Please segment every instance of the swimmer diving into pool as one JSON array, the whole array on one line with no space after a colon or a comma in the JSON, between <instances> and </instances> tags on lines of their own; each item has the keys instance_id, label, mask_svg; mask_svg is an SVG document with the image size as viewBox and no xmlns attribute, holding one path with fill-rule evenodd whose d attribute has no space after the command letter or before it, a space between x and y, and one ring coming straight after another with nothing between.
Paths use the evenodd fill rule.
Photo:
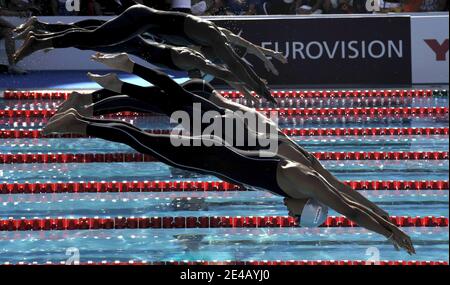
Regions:
<instances>
[{"instance_id":1,"label":"swimmer diving into pool","mask_svg":"<svg viewBox=\"0 0 450 285\"><path fill-rule=\"evenodd\" d=\"M128 41L146 32L159 37L171 44L178 46L200 46L204 52L206 49L208 54L212 54L227 66L228 70L232 71L249 89L254 91L259 95L274 103L275 102L265 81L257 76L255 72L238 56L229 43L243 42L244 40L225 29L218 28L214 23L185 13L160 11L141 5L136 5L131 7L119 16L108 21L94 30L74 29L63 34L49 35L42 39L37 37L30 31L25 42L15 55L16 62L39 50L54 48L81 47L89 49L114 45ZM278 58L282 58L281 53Z\"/></svg>"},{"instance_id":2,"label":"swimmer diving into pool","mask_svg":"<svg viewBox=\"0 0 450 285\"><path fill-rule=\"evenodd\" d=\"M32 31L35 37L42 39L60 34L63 34L72 30L94 30L107 22L104 20L90 19L68 24L62 23L51 24L45 22L39 21L37 17L33 16L25 23L16 28L13 32L18 33L15 37L17 39L25 38ZM216 27L226 35L236 53L241 57L247 54L252 54L265 63L266 70L278 76L278 71L271 61L268 57L274 58L283 63L287 63L287 60L282 53L278 52L258 46L248 41L226 29L221 27ZM96 51L107 53L119 53L124 52L138 56L156 65L165 63L154 62L157 58L158 53L151 50L156 47L152 47L153 41L146 40L146 33L144 33L128 41L114 45L102 47L96 47ZM209 60L215 63L219 60L209 48L201 47L193 47L194 50L197 50ZM148 55L152 57L147 59ZM82 49L84 47L76 47Z\"/></svg>"},{"instance_id":3,"label":"swimmer diving into pool","mask_svg":"<svg viewBox=\"0 0 450 285\"><path fill-rule=\"evenodd\" d=\"M125 52L137 56L158 67L164 69L169 69L177 71L187 71L190 75L197 71L204 73L223 80L232 87L242 92L248 100L256 100L246 86L239 81L235 75L226 68L218 64L218 60L209 50L204 48L199 51L185 47L177 47L148 40L139 35L127 41L113 45L107 46L89 48L98 52L111 53L118 53ZM56 23L58 24L51 24L39 21L36 17L32 17L25 23L14 30L19 34L16 38L22 37L32 31L37 32L34 36L40 39L52 37L76 30L84 31L94 30L104 24L107 21L93 19L85 20L70 24ZM259 47L235 35L223 28L219 28L229 34L228 39L233 43L234 49L239 55L239 57L246 53L253 54L263 61L268 71L278 76L278 72L273 63L266 57L269 56L279 59L283 63L287 62L281 53ZM87 48L81 46L75 47L83 50Z\"/></svg>"},{"instance_id":4,"label":"swimmer diving into pool","mask_svg":"<svg viewBox=\"0 0 450 285\"><path fill-rule=\"evenodd\" d=\"M240 148L217 142L223 142L223 138L207 136L196 137L188 136L179 136L175 137L189 142L189 146L173 146L171 135L158 135L146 133L133 125L119 121L93 119L83 116L66 104L66 111L58 114L51 120L44 130L44 134L57 133L69 133L93 136L116 142L124 143L143 153L151 155L174 167L216 176L221 179L252 189L261 189L285 197L285 203L289 210L289 214L298 218L301 226L318 226L324 222L329 207L344 215L359 225L384 236L392 242L396 248L401 247L411 254L416 252L409 236L387 219L388 214L356 192L349 189L345 190L335 178L320 166L312 156L289 139L280 134L280 142L277 152L261 157L261 151ZM173 91L177 88L168 81L170 77L163 78L160 72L142 69L122 55L112 56L97 55L98 61L115 67L122 66L122 70L130 70L164 90L165 87L172 92L181 92L192 100L200 100L188 91ZM134 97L136 93L124 83L113 76L99 77L92 76L97 81L115 92L129 91L128 97ZM207 109L223 110L225 105L231 108L247 108L227 101L210 91L210 103L205 104ZM164 92L167 98L164 102L160 102L163 111L174 101L171 93ZM143 100L152 100L151 95L144 93ZM211 147L205 147L205 141L211 143ZM146 91L139 88L139 93ZM219 101L215 101L215 95Z\"/></svg>"}]
</instances>

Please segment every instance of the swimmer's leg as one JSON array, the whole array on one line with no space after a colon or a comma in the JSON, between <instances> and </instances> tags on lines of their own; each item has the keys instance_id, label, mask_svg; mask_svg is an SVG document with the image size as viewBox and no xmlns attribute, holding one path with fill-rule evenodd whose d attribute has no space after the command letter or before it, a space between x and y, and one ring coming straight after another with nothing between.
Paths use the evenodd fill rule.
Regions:
<instances>
[{"instance_id":1,"label":"swimmer's leg","mask_svg":"<svg viewBox=\"0 0 450 285\"><path fill-rule=\"evenodd\" d=\"M88 116L91 115L97 116L111 114L121 112L128 112L151 113L155 113L162 114L163 112L158 109L156 105L133 98L127 95L117 95L112 97L107 98L96 103L86 107L85 110ZM80 112L81 116L84 114Z\"/></svg>"},{"instance_id":2,"label":"swimmer's leg","mask_svg":"<svg viewBox=\"0 0 450 285\"><path fill-rule=\"evenodd\" d=\"M207 111L209 106L213 104L205 99L184 90L182 87L175 83L182 91L173 90L173 92L163 91L162 89L155 87L144 87L121 81L115 74L109 74L104 76L89 74L90 78L105 88L121 94L126 94L132 98L145 102L147 105L154 106L150 111L161 110L166 115L170 117L174 112L181 110L191 110L194 103L202 103L202 105ZM137 72L137 74L142 74L142 72Z\"/></svg>"},{"instance_id":3,"label":"swimmer's leg","mask_svg":"<svg viewBox=\"0 0 450 285\"><path fill-rule=\"evenodd\" d=\"M36 17L31 17L28 22L16 28L14 32L18 34L14 37L17 39L22 39L26 37L30 32L36 32L36 37L41 38L52 37L56 36L61 35L70 30L77 29L84 30L92 30L100 26L106 22L105 20L89 19L69 24L63 23L48 23L39 21Z\"/></svg>"},{"instance_id":4,"label":"swimmer's leg","mask_svg":"<svg viewBox=\"0 0 450 285\"><path fill-rule=\"evenodd\" d=\"M72 108L78 111L82 115L86 116L90 116L95 115L95 109L92 107L97 103L119 95L124 96L117 92L112 91L107 89L101 89L90 93L85 93L73 92L68 96L67 100L62 103L58 108L58 113L63 113Z\"/></svg>"},{"instance_id":5,"label":"swimmer's leg","mask_svg":"<svg viewBox=\"0 0 450 285\"><path fill-rule=\"evenodd\" d=\"M36 16L31 16L27 22L15 28L14 33L22 33L31 27L34 30L38 30L53 33L65 31L72 28L87 28L91 29L99 26L105 23L107 21L103 20L93 19L89 19L68 24L64 23L49 23L40 21Z\"/></svg>"},{"instance_id":6,"label":"swimmer's leg","mask_svg":"<svg viewBox=\"0 0 450 285\"><path fill-rule=\"evenodd\" d=\"M132 73L141 77L147 81L164 90L170 97L166 97L166 101L171 101L164 104L166 110L171 110L170 114L187 106L196 103L200 103L205 110L214 110L220 113L224 113L224 110L213 103L202 97L187 91L167 75L157 70L147 68L141 65L137 64L130 60L126 54L114 55L102 55L98 54L92 58L107 65L110 67L116 68L120 70ZM91 79L95 81L105 88L128 95L135 98L135 94L131 94L121 88L128 85L122 82L114 75L101 76L90 74ZM146 98L141 98L142 100L146 100Z\"/></svg>"},{"instance_id":7,"label":"swimmer's leg","mask_svg":"<svg viewBox=\"0 0 450 285\"><path fill-rule=\"evenodd\" d=\"M81 115L77 110L73 109L69 109L69 110L55 114L48 122L42 132L44 136L51 134L59 133L61 134L68 133L74 128L79 129L79 126L66 125L60 120L70 114L74 115L78 118L87 118ZM116 123L118 122L122 124L126 125L130 128L133 128L137 130L141 130L140 129L129 123L119 120L98 119L94 118L88 119L92 122L101 123Z\"/></svg>"},{"instance_id":8,"label":"swimmer's leg","mask_svg":"<svg viewBox=\"0 0 450 285\"><path fill-rule=\"evenodd\" d=\"M115 92L110 91L106 89L102 89L93 93L95 98L92 105L85 107L88 109L87 114L88 117L93 115L98 116L121 112L130 112L153 113L164 114L158 107L160 101L161 103L161 96L167 96L166 94L162 94L160 89L156 87L146 87L146 90L141 89L139 92L127 91L131 94L143 94L143 96L138 95L134 98L127 95L119 95ZM204 93L205 99L209 99L210 93L215 89L209 84L201 80L192 80L182 84L183 88L193 93L198 94ZM84 115L81 111L80 115ZM154 98L155 95L158 98Z\"/></svg>"},{"instance_id":9,"label":"swimmer's leg","mask_svg":"<svg viewBox=\"0 0 450 285\"><path fill-rule=\"evenodd\" d=\"M39 50L50 48L65 48L79 46L87 48L106 46L117 44L131 39L156 26L164 25L167 18L156 10L140 5L134 5L119 16L108 21L94 30L90 31L86 30L79 30L67 33L62 35L44 39L38 39L32 35L29 36L20 50L16 53L15 58L17 62L25 57Z\"/></svg>"},{"instance_id":10,"label":"swimmer's leg","mask_svg":"<svg viewBox=\"0 0 450 285\"><path fill-rule=\"evenodd\" d=\"M114 92L107 89L100 89L90 94L92 98L92 103L95 103L113 96L120 95L120 93Z\"/></svg>"},{"instance_id":11,"label":"swimmer's leg","mask_svg":"<svg viewBox=\"0 0 450 285\"><path fill-rule=\"evenodd\" d=\"M122 122L116 121L106 121L102 123L101 120L93 120L89 118L83 117L74 111L68 113L49 124L44 130L46 134L55 133L67 133L85 135L96 137L115 142L127 144L138 152L154 156L161 161L171 166L190 171L194 171L214 175L222 179L239 184L239 181L233 181L233 173L242 171L247 172L246 165L253 163L265 163L265 160L256 160L244 155L239 154L235 149L223 146L220 139L216 139L197 137L176 137L168 135L160 135L150 134ZM207 147L202 143L207 142L213 143L211 147ZM174 145L182 140L186 145Z\"/></svg>"}]
</instances>

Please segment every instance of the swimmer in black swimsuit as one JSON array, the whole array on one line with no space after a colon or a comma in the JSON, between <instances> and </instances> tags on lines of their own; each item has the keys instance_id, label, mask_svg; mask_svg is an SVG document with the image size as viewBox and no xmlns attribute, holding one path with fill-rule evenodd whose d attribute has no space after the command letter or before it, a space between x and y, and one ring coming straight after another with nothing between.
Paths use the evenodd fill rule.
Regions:
<instances>
[{"instance_id":1,"label":"swimmer in black swimsuit","mask_svg":"<svg viewBox=\"0 0 450 285\"><path fill-rule=\"evenodd\" d=\"M15 65L13 56L16 50L16 46L15 41L13 37L13 32L14 26L10 23L1 17L3 15L16 16L20 13L8 11L3 10L1 6L0 9L0 40L4 40L4 46L8 63L8 66L4 66L4 70L13 74L26 74L26 71L16 65ZM3 67L3 65L0 64L0 67ZM0 68L0 73L3 71Z\"/></svg>"},{"instance_id":2,"label":"swimmer in black swimsuit","mask_svg":"<svg viewBox=\"0 0 450 285\"><path fill-rule=\"evenodd\" d=\"M158 107L160 104L158 100L167 100L168 95L158 87L145 87L145 91L141 92L133 93L133 96L121 94L126 92L116 92L106 89L101 89L89 94L84 94L77 92L73 92L63 104L58 108L58 112L64 112L69 109L74 108L81 114L88 117L93 116L98 116L123 112L131 112L148 113L166 115L162 109ZM207 99L214 90L210 84L203 80L199 79L192 79L180 85L182 88L189 92ZM190 107L193 102L189 102Z\"/></svg>"},{"instance_id":3,"label":"swimmer in black swimsuit","mask_svg":"<svg viewBox=\"0 0 450 285\"><path fill-rule=\"evenodd\" d=\"M120 70L132 72L164 88L162 94L156 92L155 87L151 87L152 95L143 87L135 86L122 82L115 77L92 78L99 80L104 87L109 88L118 93L126 93L130 96L120 95L106 98L89 107L105 113L110 112L144 110L148 106L148 111L162 110L163 114L170 116L172 111L181 110L189 110L193 102L199 103L203 102L187 91L178 91L179 87L167 76L156 71L150 70L136 64L129 60L125 61L126 54L112 56L98 56L97 60L111 66L118 67L117 61L124 65ZM317 174L322 182L343 197L361 206L388 222L388 214L357 192L352 190L339 181L333 175L323 168L315 158L278 130L278 150L276 155L285 159L303 172ZM308 213L317 213L317 209L323 209L322 216L325 212L325 207L321 207L319 201L311 200L311 196L303 197L298 193L279 188L283 184L275 183L273 179L256 182L237 175L225 174L229 181L245 185L249 188L260 188L286 197L285 202L292 216L300 216L301 224L315 224L307 221ZM223 106L230 109L256 113L268 124L274 124L254 110L238 104L227 101L217 94L209 84L197 82L192 83L191 89L198 94L210 100L211 104L202 105L204 111L214 110L223 116ZM68 113L60 113L52 119L45 132L66 132L64 128L71 127L60 122L61 118L65 117ZM260 147L236 146L226 137L220 139L232 144L232 149L244 155L250 153L250 157L254 160L258 157L255 151ZM270 167L271 158L258 158L266 161L267 169L249 166L252 172L265 176L274 170L274 162ZM136 109L130 109L128 103L130 99L135 100ZM143 132L131 125L127 125L140 133ZM72 104L65 104L66 109L74 104L72 100ZM90 120L96 123L104 123L104 121ZM218 170L222 175L216 175L223 178L223 170ZM192 170L192 168L187 168L182 166L183 170ZM77 111L71 109L69 113L73 113ZM124 142L134 147L131 143ZM221 160L221 155L216 158ZM253 133L249 130L248 135ZM78 109L83 110L79 105Z\"/></svg>"},{"instance_id":4,"label":"swimmer in black swimsuit","mask_svg":"<svg viewBox=\"0 0 450 285\"><path fill-rule=\"evenodd\" d=\"M35 33L35 37L42 39L51 36L61 35L71 30L94 30L107 22L103 20L90 19L68 24L61 23L51 24L39 21L37 17L31 17L28 21L15 29L15 32L19 34L14 37L17 39L25 38L31 32ZM278 71L272 63L267 57L272 57L283 63L287 63L287 59L281 53L255 45L226 29L221 27L218 27L227 37L238 56L242 58L247 54L252 54L259 58L264 64L267 70L278 76ZM125 42L114 45L103 47L96 47L95 50L99 52L110 53L116 53L125 52L139 56L145 59L151 51L146 51L145 48L149 41L147 38L154 39L154 36L144 33L142 35ZM213 63L220 64L224 63L216 56L211 48L201 47L192 47L192 49L197 50ZM77 48L83 49L82 46Z\"/></svg>"},{"instance_id":5,"label":"swimmer in black swimsuit","mask_svg":"<svg viewBox=\"0 0 450 285\"><path fill-rule=\"evenodd\" d=\"M328 206L344 215L359 225L384 236L392 242L396 248L403 247L410 255L416 252L409 236L392 223L338 190L329 183L321 174L309 167L287 159L292 149L289 145L281 144L276 154L261 159L259 151L245 151L225 145L220 138L208 136L195 137L174 135L158 135L146 133L130 124L121 121L92 119L79 115L75 109L70 109L48 124L45 129L45 133L66 133L93 136L107 140L126 144L140 152L154 156L162 162L181 169L215 176L228 182L268 191L292 200L298 208L298 212L293 214L299 217L300 225L309 226L317 226L324 222Z\"/></svg>"},{"instance_id":6,"label":"swimmer in black swimsuit","mask_svg":"<svg viewBox=\"0 0 450 285\"><path fill-rule=\"evenodd\" d=\"M80 30L74 30L61 35L51 36L41 39L30 33L21 49L15 55L16 62L36 51L51 48L82 47L88 49L95 47L102 47L121 43L131 39L145 32L156 35L174 45L205 47L225 64L247 87L268 100L275 102L265 82L234 52L229 43L237 41L241 38L234 35L225 29L221 29L211 22L194 16L178 12L172 12L160 11L140 5L135 5L128 9L121 15L109 21L92 31ZM264 54L264 50L259 49L260 53Z\"/></svg>"},{"instance_id":7,"label":"swimmer in black swimsuit","mask_svg":"<svg viewBox=\"0 0 450 285\"><path fill-rule=\"evenodd\" d=\"M106 65L110 68L137 75L149 81L162 89L163 95L160 95L161 91L154 87L141 87L122 82L115 75L99 76L90 77L104 87L110 94L93 100L93 95L74 94L61 107L59 111L63 112L73 107L81 114L87 116L108 114L117 112L136 111L147 113L152 112L163 114L170 117L175 110L188 110L194 102L201 102L197 99L189 99L192 93L205 99L212 104L202 106L202 111L205 112L213 110L221 114L226 110L253 115L262 127L250 128L255 132L266 132L270 130L278 136L276 140L279 144L284 143L292 148L288 158L293 161L300 163L315 170L337 189L346 195L350 196L359 203L369 208L379 215L387 219L390 215L362 195L337 179L334 175L324 168L316 158L282 132L275 123L254 109L233 102L224 98L208 83L198 80L187 82L183 86L184 91L177 91L178 87L177 83L164 74L139 65L132 61L126 54L112 55L96 54L93 59ZM158 106L171 102L170 110L165 112ZM244 148L232 145L241 149L250 150L248 146Z\"/></svg>"},{"instance_id":8,"label":"swimmer in black swimsuit","mask_svg":"<svg viewBox=\"0 0 450 285\"><path fill-rule=\"evenodd\" d=\"M254 99L249 90L227 69L219 65L213 63L204 57L201 53L189 48L183 47L177 47L149 41L140 36L134 38L125 42L114 45L103 47L97 47L93 48L95 51L109 53L120 53L125 51L130 54L137 56L152 64L164 69L169 69L177 71L186 71L189 73L198 70L204 73L223 80L232 87L239 90L249 99ZM99 20L87 20L68 25L64 24L48 24L40 22L36 20L36 25L54 31L62 30L57 34L63 34L69 30L75 30L66 26L77 27L80 29L88 30L97 28L101 22L106 22ZM82 47L76 47L82 50L86 49Z\"/></svg>"}]
</instances>

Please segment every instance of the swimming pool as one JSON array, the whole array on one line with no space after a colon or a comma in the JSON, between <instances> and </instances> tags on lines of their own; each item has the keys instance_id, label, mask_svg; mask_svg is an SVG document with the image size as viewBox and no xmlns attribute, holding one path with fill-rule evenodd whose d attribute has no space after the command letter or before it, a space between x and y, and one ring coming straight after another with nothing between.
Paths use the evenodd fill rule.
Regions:
<instances>
[{"instance_id":1,"label":"swimming pool","mask_svg":"<svg viewBox=\"0 0 450 285\"><path fill-rule=\"evenodd\" d=\"M200 219L206 217L283 217L288 215L281 198L267 193L240 191L201 191L189 188L182 191L171 189L125 191L121 193L110 191L90 191L96 193L70 193L65 191L48 190L56 193L8 194L14 184L33 185L65 183L70 186L80 182L101 181L123 183L122 181L176 181L221 182L215 178L177 170L158 162L110 162L32 163L33 156L48 153L79 154L86 158L88 154L124 154L134 152L127 146L90 138L40 138L38 129L49 119L44 116L26 116L21 113L9 112L0 117L0 155L26 155L23 162L0 162L0 220L0 263L64 262L76 252L80 262L145 261L149 262L168 261L339 260L366 260L376 258L383 260L449 261L449 235L448 226L420 226L403 228L414 240L417 254L413 256L397 251L382 237L357 227L338 226L309 229L290 226L245 227L241 225L191 228L174 225L164 228L148 228L135 227L110 229L36 230L12 226L14 230L7 227L8 219L20 225L20 219L45 221L47 217L73 219L91 218L102 219L122 217L176 217ZM367 197L395 216L424 218L428 216L449 218L448 173L449 168L448 155L448 92L438 91L429 96L402 96L391 94L371 97L362 95L336 97L320 94L312 92L304 96L286 95L280 101L280 108L309 108L329 110L319 114L296 114L280 112L280 126L288 131L309 129L317 133L313 135L294 134L294 139L308 150L317 154L336 153L323 161L324 166L339 178L346 181L390 181L390 189L374 190L356 187ZM0 110L52 110L61 101L55 100L25 100L7 96L0 100ZM158 117L135 117L124 118L145 129L168 130L170 126L168 120ZM340 159L339 152L349 153L370 152L391 153L385 159ZM405 186L405 181L438 181L444 187L425 187L421 189ZM362 135L361 128L367 133L387 129L395 130L395 134ZM395 154L406 153L421 154L421 158L395 159ZM442 157L436 159L431 155L423 157L425 152L432 153L439 152ZM412 108L417 111L402 112L394 108ZM392 189L391 185L404 185L397 190ZM334 110L343 110L344 114L336 115ZM361 109L373 109L362 115ZM356 135L344 134L352 131L361 133ZM329 216L341 216L333 211ZM433 108L442 108L434 113Z\"/></svg>"}]
</instances>

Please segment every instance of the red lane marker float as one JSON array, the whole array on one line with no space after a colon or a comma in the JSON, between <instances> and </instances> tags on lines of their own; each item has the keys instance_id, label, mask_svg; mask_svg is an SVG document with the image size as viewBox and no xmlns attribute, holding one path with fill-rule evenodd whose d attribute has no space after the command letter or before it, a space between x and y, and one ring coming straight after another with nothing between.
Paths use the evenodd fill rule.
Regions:
<instances>
[{"instance_id":1,"label":"red lane marker float","mask_svg":"<svg viewBox=\"0 0 450 285\"><path fill-rule=\"evenodd\" d=\"M249 217L230 217L226 216L218 217L204 217L141 217L137 218L133 217L97 218L48 218L42 219L38 218L32 219L0 219L0 231L44 231L67 230L96 230L101 229L105 230L120 229L144 229L155 228L159 229L182 228L279 228L299 227L295 218L283 216ZM399 227L448 227L448 218L444 217L436 217L432 216L422 217L392 216L390 218L391 222ZM340 217L330 216L321 227L333 228L350 227L358 227L355 223L344 217Z\"/></svg>"},{"instance_id":2,"label":"red lane marker float","mask_svg":"<svg viewBox=\"0 0 450 285\"><path fill-rule=\"evenodd\" d=\"M49 153L47 154L0 154L0 164L11 164L48 163L113 163L136 162L155 162L159 160L151 156L138 153L97 153L85 154L87 153L73 154L69 153L65 154L58 153L58 154ZM430 152L320 152L312 153L316 158L323 161L328 160L448 160L448 152L440 151L432 151Z\"/></svg>"},{"instance_id":3,"label":"red lane marker float","mask_svg":"<svg viewBox=\"0 0 450 285\"><path fill-rule=\"evenodd\" d=\"M353 90L296 90L274 91L272 93L273 98L343 98L378 97L420 97L443 96L448 96L448 90L442 89L443 90L419 89L399 89L391 90L393 89L377 90L364 90L357 89ZM239 91L220 91L221 95L228 98L241 98L242 96Z\"/></svg>"},{"instance_id":4,"label":"red lane marker float","mask_svg":"<svg viewBox=\"0 0 450 285\"><path fill-rule=\"evenodd\" d=\"M283 129L284 133L289 136L300 136L304 137L311 136L362 136L403 135L449 135L449 127L443 127L441 128L338 128L306 129ZM22 130L2 129L0 132L0 139L40 138L44 137L41 133L41 129L35 130ZM46 136L46 138L80 138L83 136L75 135L54 135L50 136ZM157 134L169 134L171 130L163 130L151 129L146 132Z\"/></svg>"},{"instance_id":5,"label":"red lane marker float","mask_svg":"<svg viewBox=\"0 0 450 285\"><path fill-rule=\"evenodd\" d=\"M0 184L0 195L5 194L42 194L65 193L146 193L150 192L155 193L182 192L225 192L248 191L244 188L226 182L216 181L147 181L98 182L93 181L89 182L69 182L47 183L6 183ZM378 191L379 190L401 191L408 190L445 190L449 190L449 181L344 181L345 184L356 190Z\"/></svg>"},{"instance_id":6,"label":"red lane marker float","mask_svg":"<svg viewBox=\"0 0 450 285\"><path fill-rule=\"evenodd\" d=\"M131 261L104 261L96 262L94 261L80 262L79 265L88 266L130 266L165 266L169 265L176 266L219 266L224 265L228 266L232 265L255 266L315 266L319 265L324 266L355 266L370 265L393 266L444 266L448 265L448 261L415 261L393 260L384 260L375 262L371 261L355 260L320 260L316 261L312 260L295 260L283 261L279 260L275 261L197 261L155 261L151 262L143 261ZM4 262L3 265L66 265L65 261L59 263L50 261L45 263L33 262L20 262L16 263L10 262Z\"/></svg>"},{"instance_id":7,"label":"red lane marker float","mask_svg":"<svg viewBox=\"0 0 450 285\"><path fill-rule=\"evenodd\" d=\"M373 108L268 108L256 109L266 115L270 115L270 112L276 112L281 117L290 116L317 117L336 116L370 116L375 117L398 116L420 116L443 115L448 115L448 107L399 107L395 108L389 107L382 107L378 108ZM42 110L0 110L0 117L11 118L15 118L19 117L26 118L48 118L53 116L57 111L53 109L44 109ZM142 114L131 112L124 112L122 113L118 113L112 116L119 116L123 117L132 116L142 116Z\"/></svg>"},{"instance_id":8,"label":"red lane marker float","mask_svg":"<svg viewBox=\"0 0 450 285\"><path fill-rule=\"evenodd\" d=\"M356 89L354 90L296 90L274 91L271 94L276 98L299 98L303 97L334 98L359 97L420 97L443 96L448 96L448 90L443 89L439 90L423 89L398 89L364 90ZM28 100L43 99L48 100L52 99L59 100L65 100L71 92L63 91L53 91L4 91L4 99L11 100ZM224 96L230 98L238 98L242 95L237 91L221 91L220 93Z\"/></svg>"}]
</instances>

